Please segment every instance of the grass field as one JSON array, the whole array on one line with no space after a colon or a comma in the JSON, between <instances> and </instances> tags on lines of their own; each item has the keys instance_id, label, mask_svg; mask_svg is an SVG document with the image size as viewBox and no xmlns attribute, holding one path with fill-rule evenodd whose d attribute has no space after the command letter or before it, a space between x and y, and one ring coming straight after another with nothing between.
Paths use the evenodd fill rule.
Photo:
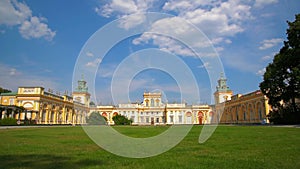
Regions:
<instances>
[{"instance_id":1,"label":"grass field","mask_svg":"<svg viewBox=\"0 0 300 169\"><path fill-rule=\"evenodd\" d=\"M105 151L92 142L84 132L81 127L58 127L15 129L4 129L0 130L0 169L26 168L47 169L72 169L87 168L91 169L102 168L112 168L116 169L120 168L137 169L149 168L153 169L164 168L224 168L265 168L275 168L300 169L300 128L273 127L263 126L219 126L215 132L209 140L203 144L198 144L198 138L202 127L195 125L185 139L175 147L169 151L157 156L148 158L136 159L126 158L117 156ZM116 126L114 128L122 133L132 137L147 137L156 135L167 129L167 127L126 127Z\"/></svg>"}]
</instances>

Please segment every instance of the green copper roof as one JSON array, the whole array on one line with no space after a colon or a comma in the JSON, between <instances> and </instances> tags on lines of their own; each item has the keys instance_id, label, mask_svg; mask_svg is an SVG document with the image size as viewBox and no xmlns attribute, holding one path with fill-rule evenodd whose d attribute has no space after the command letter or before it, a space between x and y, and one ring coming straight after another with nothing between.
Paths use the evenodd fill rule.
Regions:
<instances>
[{"instance_id":1,"label":"green copper roof","mask_svg":"<svg viewBox=\"0 0 300 169\"><path fill-rule=\"evenodd\" d=\"M11 92L9 93L1 93L0 95L3 96L16 96L17 94L17 92Z\"/></svg>"}]
</instances>

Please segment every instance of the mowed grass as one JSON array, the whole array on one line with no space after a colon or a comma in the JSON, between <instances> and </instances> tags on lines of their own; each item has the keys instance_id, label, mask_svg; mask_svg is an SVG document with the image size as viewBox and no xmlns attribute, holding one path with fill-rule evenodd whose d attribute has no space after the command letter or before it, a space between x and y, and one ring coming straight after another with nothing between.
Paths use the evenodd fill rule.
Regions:
<instances>
[{"instance_id":1,"label":"mowed grass","mask_svg":"<svg viewBox=\"0 0 300 169\"><path fill-rule=\"evenodd\" d=\"M293 168L300 169L300 128L275 127L263 126L219 126L209 140L203 144L198 144L198 138L203 126L194 126L190 132L183 141L169 151L154 157L135 159L116 156L102 149L92 142L82 129L81 127L54 127L38 128L16 129L4 129L0 130L0 169L28 168L45 169L77 169L86 168L90 169L103 168L108 169L129 168L139 169L148 168L154 169L163 168L184 168L188 169L193 168L218 168L222 169L243 168L285 168L289 169ZM133 126L114 126L115 129L124 134L133 137L148 137L156 135L166 130L167 126L158 127L150 126L139 127Z\"/></svg>"}]
</instances>

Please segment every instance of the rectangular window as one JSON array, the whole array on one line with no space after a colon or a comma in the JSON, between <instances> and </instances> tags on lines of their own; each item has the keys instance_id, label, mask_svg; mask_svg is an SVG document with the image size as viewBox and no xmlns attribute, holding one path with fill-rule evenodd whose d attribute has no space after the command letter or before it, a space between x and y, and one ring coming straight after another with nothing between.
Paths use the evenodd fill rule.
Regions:
<instances>
[{"instance_id":1,"label":"rectangular window","mask_svg":"<svg viewBox=\"0 0 300 169\"><path fill-rule=\"evenodd\" d=\"M173 123L173 116L170 116L170 122Z\"/></svg>"},{"instance_id":2,"label":"rectangular window","mask_svg":"<svg viewBox=\"0 0 300 169\"><path fill-rule=\"evenodd\" d=\"M9 100L9 105L14 105L14 100L15 99L11 98Z\"/></svg>"},{"instance_id":3,"label":"rectangular window","mask_svg":"<svg viewBox=\"0 0 300 169\"><path fill-rule=\"evenodd\" d=\"M144 121L144 117L140 117L141 121L141 123L142 123L146 122Z\"/></svg>"},{"instance_id":4,"label":"rectangular window","mask_svg":"<svg viewBox=\"0 0 300 169\"><path fill-rule=\"evenodd\" d=\"M159 118L156 118L156 123L159 123Z\"/></svg>"},{"instance_id":5,"label":"rectangular window","mask_svg":"<svg viewBox=\"0 0 300 169\"><path fill-rule=\"evenodd\" d=\"M129 118L133 121L131 122L135 122L135 116L131 116L131 118Z\"/></svg>"},{"instance_id":6,"label":"rectangular window","mask_svg":"<svg viewBox=\"0 0 300 169\"><path fill-rule=\"evenodd\" d=\"M146 118L146 123L149 123L149 117Z\"/></svg>"},{"instance_id":7,"label":"rectangular window","mask_svg":"<svg viewBox=\"0 0 300 169\"><path fill-rule=\"evenodd\" d=\"M182 123L182 116L178 116L178 119L179 123Z\"/></svg>"}]
</instances>

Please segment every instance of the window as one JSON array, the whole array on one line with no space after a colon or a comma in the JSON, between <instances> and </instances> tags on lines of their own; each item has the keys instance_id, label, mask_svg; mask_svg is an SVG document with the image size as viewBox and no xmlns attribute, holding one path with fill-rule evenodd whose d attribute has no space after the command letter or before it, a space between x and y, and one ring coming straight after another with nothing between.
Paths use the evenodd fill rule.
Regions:
<instances>
[{"instance_id":1,"label":"window","mask_svg":"<svg viewBox=\"0 0 300 169\"><path fill-rule=\"evenodd\" d=\"M170 116L170 122L173 123L173 116Z\"/></svg>"},{"instance_id":2,"label":"window","mask_svg":"<svg viewBox=\"0 0 300 169\"><path fill-rule=\"evenodd\" d=\"M141 123L142 123L146 122L144 121L144 117L141 117Z\"/></svg>"},{"instance_id":3,"label":"window","mask_svg":"<svg viewBox=\"0 0 300 169\"><path fill-rule=\"evenodd\" d=\"M178 119L179 123L182 123L182 116L178 116Z\"/></svg>"},{"instance_id":4,"label":"window","mask_svg":"<svg viewBox=\"0 0 300 169\"><path fill-rule=\"evenodd\" d=\"M135 122L135 116L131 116L131 118L129 118L133 121L131 122Z\"/></svg>"},{"instance_id":5,"label":"window","mask_svg":"<svg viewBox=\"0 0 300 169\"><path fill-rule=\"evenodd\" d=\"M159 123L159 118L156 118L156 123Z\"/></svg>"},{"instance_id":6,"label":"window","mask_svg":"<svg viewBox=\"0 0 300 169\"><path fill-rule=\"evenodd\" d=\"M9 100L9 105L14 105L14 100L15 99L11 98Z\"/></svg>"},{"instance_id":7,"label":"window","mask_svg":"<svg viewBox=\"0 0 300 169\"><path fill-rule=\"evenodd\" d=\"M149 117L146 118L146 123L149 123Z\"/></svg>"},{"instance_id":8,"label":"window","mask_svg":"<svg viewBox=\"0 0 300 169\"><path fill-rule=\"evenodd\" d=\"M154 99L151 99L151 107L154 107Z\"/></svg>"}]
</instances>

